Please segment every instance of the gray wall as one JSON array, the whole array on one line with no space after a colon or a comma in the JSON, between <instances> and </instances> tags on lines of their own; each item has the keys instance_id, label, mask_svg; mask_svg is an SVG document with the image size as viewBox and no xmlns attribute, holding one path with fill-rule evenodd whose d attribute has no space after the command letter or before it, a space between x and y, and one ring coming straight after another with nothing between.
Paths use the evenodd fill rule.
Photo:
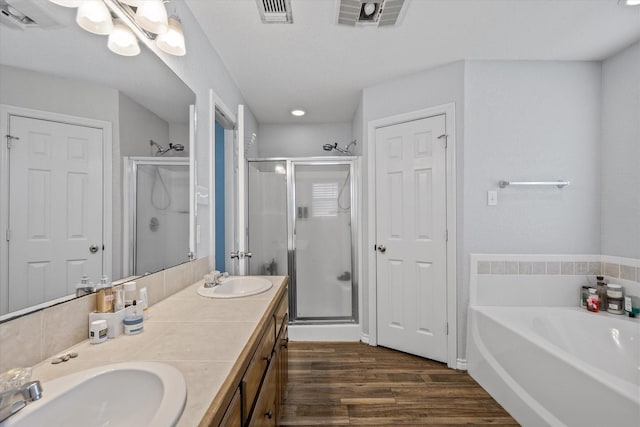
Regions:
<instances>
[{"instance_id":1,"label":"gray wall","mask_svg":"<svg viewBox=\"0 0 640 427\"><path fill-rule=\"evenodd\" d=\"M456 155L458 172L463 171L464 123L464 62L460 61L425 71L418 74L376 86L364 89L362 103L358 110L362 110L363 159L362 164L363 185L362 192L362 228L361 242L363 248L369 248L367 230L373 214L368 212L368 157L372 151L373 141L368 141L367 126L369 121L449 103L455 103L456 115ZM363 249L361 290L363 303L362 312L363 330L367 335L371 327L368 322L369 308L367 303L369 298L368 285L370 281L368 274L368 258L369 252ZM458 260L462 257L462 215L464 207L462 186L464 182L460 172L457 179L457 235ZM462 265L458 264L458 293L463 287L461 280ZM358 114L354 122L357 127Z\"/></svg>"},{"instance_id":2,"label":"gray wall","mask_svg":"<svg viewBox=\"0 0 640 427\"><path fill-rule=\"evenodd\" d=\"M640 41L603 62L602 73L603 102L602 107L602 141L601 158L602 180L602 254L640 259L640 79Z\"/></svg>"},{"instance_id":3,"label":"gray wall","mask_svg":"<svg viewBox=\"0 0 640 427\"><path fill-rule=\"evenodd\" d=\"M352 130L351 123L324 123L322 124L304 124L296 125L274 124L259 124L258 129L259 146L258 151L260 157L295 157L318 156L330 156L339 155L337 151L328 152L321 149L324 144L337 142L340 147L346 146L352 139Z\"/></svg>"},{"instance_id":4,"label":"gray wall","mask_svg":"<svg viewBox=\"0 0 640 427\"><path fill-rule=\"evenodd\" d=\"M362 105L362 132L366 135L368 121L452 102L456 105L457 214L458 358L466 358L466 315L469 291L469 253L600 253L600 187L599 182L600 90L600 67L598 63L524 62L458 62L364 90ZM573 184L560 192L557 188L499 190L498 207L487 207L486 190L498 190L497 180L547 180L560 178L571 180ZM368 288L364 286L363 331L368 334ZM367 157L371 151L371 140L364 144L363 174L366 178ZM373 218L364 210L363 248L367 242L367 223ZM368 284L366 250L363 262L363 283ZM363 207L367 206L367 186L365 182ZM360 118L356 115L354 122L356 126Z\"/></svg>"},{"instance_id":5,"label":"gray wall","mask_svg":"<svg viewBox=\"0 0 640 427\"><path fill-rule=\"evenodd\" d=\"M600 250L600 166L599 162L600 132L600 64L593 62L472 62L467 62L465 73L465 135L464 170L457 172L464 175L464 218L463 257L458 259L459 267L464 269L458 304L459 358L466 355L466 319L469 291L469 253L485 253L598 254ZM515 181L567 179L572 184L561 190L554 188L512 188L498 189L497 182L502 179ZM498 206L487 206L486 190L498 190Z\"/></svg>"}]
</instances>

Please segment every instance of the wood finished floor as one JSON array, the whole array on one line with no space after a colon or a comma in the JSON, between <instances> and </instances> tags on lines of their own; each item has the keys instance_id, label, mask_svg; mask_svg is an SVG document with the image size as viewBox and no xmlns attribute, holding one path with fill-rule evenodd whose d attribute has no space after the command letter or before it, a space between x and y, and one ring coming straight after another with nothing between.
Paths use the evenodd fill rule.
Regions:
<instances>
[{"instance_id":1,"label":"wood finished floor","mask_svg":"<svg viewBox=\"0 0 640 427\"><path fill-rule=\"evenodd\" d=\"M373 347L360 343L313 343L291 342L289 346L289 378L288 393L283 407L280 425L285 426L419 426L518 426L517 422L485 391L466 373L448 369L444 364L380 347Z\"/></svg>"}]
</instances>

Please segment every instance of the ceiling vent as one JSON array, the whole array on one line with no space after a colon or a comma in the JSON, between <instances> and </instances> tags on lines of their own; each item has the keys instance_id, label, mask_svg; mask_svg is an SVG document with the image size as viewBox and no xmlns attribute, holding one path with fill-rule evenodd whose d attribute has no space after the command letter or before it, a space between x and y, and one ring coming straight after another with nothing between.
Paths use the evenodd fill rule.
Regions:
<instances>
[{"instance_id":1,"label":"ceiling vent","mask_svg":"<svg viewBox=\"0 0 640 427\"><path fill-rule=\"evenodd\" d=\"M290 0L256 0L261 18L263 23L293 23Z\"/></svg>"},{"instance_id":2,"label":"ceiling vent","mask_svg":"<svg viewBox=\"0 0 640 427\"><path fill-rule=\"evenodd\" d=\"M380 0L376 1L358 0L339 0L338 24L354 26L390 26L396 24L402 10L405 0Z\"/></svg>"},{"instance_id":3,"label":"ceiling vent","mask_svg":"<svg viewBox=\"0 0 640 427\"><path fill-rule=\"evenodd\" d=\"M49 2L29 0L0 0L0 23L12 28L20 29L24 30L32 28L39 28L43 29L60 27L60 21L51 13L51 9L48 6Z\"/></svg>"}]
</instances>

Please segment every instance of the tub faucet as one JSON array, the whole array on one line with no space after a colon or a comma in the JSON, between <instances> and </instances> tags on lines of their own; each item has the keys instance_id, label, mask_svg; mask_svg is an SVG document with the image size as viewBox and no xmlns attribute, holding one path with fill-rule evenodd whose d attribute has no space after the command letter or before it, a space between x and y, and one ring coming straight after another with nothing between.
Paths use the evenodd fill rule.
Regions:
<instances>
[{"instance_id":1,"label":"tub faucet","mask_svg":"<svg viewBox=\"0 0 640 427\"><path fill-rule=\"evenodd\" d=\"M30 402L38 400L42 397L42 387L39 380L28 382L19 387L5 391L0 394L0 423L2 422L22 409Z\"/></svg>"}]
</instances>

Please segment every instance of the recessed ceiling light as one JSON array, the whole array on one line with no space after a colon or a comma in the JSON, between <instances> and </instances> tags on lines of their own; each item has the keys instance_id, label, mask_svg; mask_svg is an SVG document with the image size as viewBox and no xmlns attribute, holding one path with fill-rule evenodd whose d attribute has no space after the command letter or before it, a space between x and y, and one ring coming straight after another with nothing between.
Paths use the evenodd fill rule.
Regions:
<instances>
[{"instance_id":1,"label":"recessed ceiling light","mask_svg":"<svg viewBox=\"0 0 640 427\"><path fill-rule=\"evenodd\" d=\"M290 111L293 116L299 117L303 116L307 113L303 110L301 109L294 109Z\"/></svg>"}]
</instances>

